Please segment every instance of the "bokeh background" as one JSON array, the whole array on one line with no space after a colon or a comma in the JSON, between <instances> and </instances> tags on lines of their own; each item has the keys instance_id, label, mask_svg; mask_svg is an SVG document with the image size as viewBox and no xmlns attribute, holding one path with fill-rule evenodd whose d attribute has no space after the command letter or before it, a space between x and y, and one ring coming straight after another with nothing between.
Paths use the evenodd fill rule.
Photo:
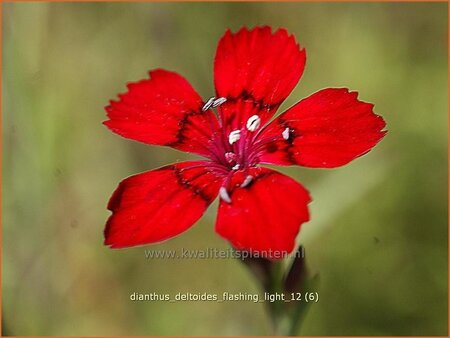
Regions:
<instances>
[{"instance_id":1,"label":"bokeh background","mask_svg":"<svg viewBox=\"0 0 450 338\"><path fill-rule=\"evenodd\" d=\"M320 274L319 302L311 306L298 335L447 335L447 185L447 66L447 3L46 3L3 3L3 80L2 278L3 335L265 335L269 327L263 303L133 302L128 299L132 292L260 292L252 276L238 260L145 260L143 247L114 251L102 246L104 222L110 213L104 208L111 193L123 177L193 157L171 149L144 145L112 134L101 123L105 118L103 107L124 88L126 82L145 78L149 69L162 67L182 73L206 99L214 94L212 64L217 41L226 29L264 24L287 27L307 49L307 67L302 79L282 109L322 88L343 86L360 91L360 99L375 103L375 111L385 118L390 133L371 153L339 169L326 170L292 167L280 169L302 182L312 193L311 221L304 226L298 239L306 248L306 261L311 270ZM150 249L204 249L208 247L226 249L229 245L213 233L217 200L197 225L182 235Z\"/></svg>"}]
</instances>

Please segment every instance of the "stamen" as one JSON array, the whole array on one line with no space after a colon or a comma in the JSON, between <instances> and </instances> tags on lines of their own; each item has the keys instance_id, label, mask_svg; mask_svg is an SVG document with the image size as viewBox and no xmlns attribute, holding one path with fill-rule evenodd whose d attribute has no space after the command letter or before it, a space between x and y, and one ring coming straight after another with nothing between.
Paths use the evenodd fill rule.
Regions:
<instances>
[{"instance_id":1,"label":"stamen","mask_svg":"<svg viewBox=\"0 0 450 338\"><path fill-rule=\"evenodd\" d=\"M228 100L224 97L220 97L220 98L215 99L212 105L213 108L217 107L221 105L227 101Z\"/></svg>"},{"instance_id":2,"label":"stamen","mask_svg":"<svg viewBox=\"0 0 450 338\"><path fill-rule=\"evenodd\" d=\"M239 186L242 188L244 188L248 186L253 180L253 176L249 175L244 179L244 180L242 184Z\"/></svg>"},{"instance_id":3,"label":"stamen","mask_svg":"<svg viewBox=\"0 0 450 338\"><path fill-rule=\"evenodd\" d=\"M239 166L241 165L237 164L231 168L233 169L231 170L237 170L241 167Z\"/></svg>"},{"instance_id":4,"label":"stamen","mask_svg":"<svg viewBox=\"0 0 450 338\"><path fill-rule=\"evenodd\" d=\"M225 187L220 187L219 191L219 195L221 199L227 203L231 203L231 199Z\"/></svg>"},{"instance_id":5,"label":"stamen","mask_svg":"<svg viewBox=\"0 0 450 338\"><path fill-rule=\"evenodd\" d=\"M237 157L235 153L231 152L227 152L226 154L225 152L225 159L226 159L228 163L232 163L232 162L237 160Z\"/></svg>"},{"instance_id":6,"label":"stamen","mask_svg":"<svg viewBox=\"0 0 450 338\"><path fill-rule=\"evenodd\" d=\"M211 108L211 105L212 107L216 99L215 97L211 97L204 105L202 108L202 110L203 112Z\"/></svg>"},{"instance_id":7,"label":"stamen","mask_svg":"<svg viewBox=\"0 0 450 338\"><path fill-rule=\"evenodd\" d=\"M247 121L246 126L249 131L253 132L257 129L258 129L261 123L261 120L259 116L257 115L252 115Z\"/></svg>"},{"instance_id":8,"label":"stamen","mask_svg":"<svg viewBox=\"0 0 450 338\"><path fill-rule=\"evenodd\" d=\"M288 140L290 135L290 130L291 129L287 128L282 132L282 136L284 140Z\"/></svg>"},{"instance_id":9,"label":"stamen","mask_svg":"<svg viewBox=\"0 0 450 338\"><path fill-rule=\"evenodd\" d=\"M240 132L241 134L240 130L236 130L232 131L229 135L229 141L230 145L231 145L240 139Z\"/></svg>"}]
</instances>

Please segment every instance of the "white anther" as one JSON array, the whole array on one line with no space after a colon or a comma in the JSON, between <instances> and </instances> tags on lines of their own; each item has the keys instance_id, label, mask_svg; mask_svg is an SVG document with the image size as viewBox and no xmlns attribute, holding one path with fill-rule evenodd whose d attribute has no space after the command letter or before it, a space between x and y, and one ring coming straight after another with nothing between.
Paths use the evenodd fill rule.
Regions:
<instances>
[{"instance_id":1,"label":"white anther","mask_svg":"<svg viewBox=\"0 0 450 338\"><path fill-rule=\"evenodd\" d=\"M241 134L240 130L236 130L232 131L229 135L229 144L231 145L240 139L240 132Z\"/></svg>"},{"instance_id":2,"label":"white anther","mask_svg":"<svg viewBox=\"0 0 450 338\"><path fill-rule=\"evenodd\" d=\"M212 105L213 108L217 107L221 105L227 101L228 100L224 97L220 97L216 99L215 99Z\"/></svg>"},{"instance_id":3,"label":"white anther","mask_svg":"<svg viewBox=\"0 0 450 338\"><path fill-rule=\"evenodd\" d=\"M242 188L244 188L248 186L253 180L253 176L249 175L244 179L244 180L242 184L239 186Z\"/></svg>"},{"instance_id":4,"label":"white anther","mask_svg":"<svg viewBox=\"0 0 450 338\"><path fill-rule=\"evenodd\" d=\"M247 121L246 126L249 131L253 132L257 129L258 129L261 123L261 120L259 116L257 115L252 115Z\"/></svg>"},{"instance_id":5,"label":"white anther","mask_svg":"<svg viewBox=\"0 0 450 338\"><path fill-rule=\"evenodd\" d=\"M211 105L212 107L216 99L215 97L211 97L204 105L202 108L202 111L205 111L211 108Z\"/></svg>"},{"instance_id":6,"label":"white anther","mask_svg":"<svg viewBox=\"0 0 450 338\"><path fill-rule=\"evenodd\" d=\"M241 165L237 164L231 168L233 169L231 170L237 170L241 167L239 166Z\"/></svg>"},{"instance_id":7,"label":"white anther","mask_svg":"<svg viewBox=\"0 0 450 338\"><path fill-rule=\"evenodd\" d=\"M287 128L282 132L282 136L284 140L288 140L290 135L290 130L291 129Z\"/></svg>"},{"instance_id":8,"label":"white anther","mask_svg":"<svg viewBox=\"0 0 450 338\"><path fill-rule=\"evenodd\" d=\"M236 161L237 157L235 153L231 152L227 152L226 154L225 152L225 159L226 159L228 163L233 163L231 162Z\"/></svg>"},{"instance_id":9,"label":"white anther","mask_svg":"<svg viewBox=\"0 0 450 338\"><path fill-rule=\"evenodd\" d=\"M227 203L231 203L231 199L225 187L220 187L219 191L219 195L221 199Z\"/></svg>"}]
</instances>

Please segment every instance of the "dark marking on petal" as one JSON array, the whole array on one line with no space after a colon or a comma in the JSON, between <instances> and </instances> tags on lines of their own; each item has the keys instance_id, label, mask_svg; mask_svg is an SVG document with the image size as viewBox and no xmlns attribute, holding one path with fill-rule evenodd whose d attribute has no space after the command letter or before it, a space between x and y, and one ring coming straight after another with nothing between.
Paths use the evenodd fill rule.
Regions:
<instances>
[{"instance_id":1,"label":"dark marking on petal","mask_svg":"<svg viewBox=\"0 0 450 338\"><path fill-rule=\"evenodd\" d=\"M276 143L272 142L267 145L266 150L269 153L273 153L277 151L278 149L278 145Z\"/></svg>"},{"instance_id":2,"label":"dark marking on petal","mask_svg":"<svg viewBox=\"0 0 450 338\"><path fill-rule=\"evenodd\" d=\"M166 169L168 168L173 169L173 171L179 185L187 189L191 190L191 191L194 195L198 196L202 199L208 204L212 202L212 198L203 192L200 187L199 187L192 183L195 179L205 174L205 172L201 172L197 174L197 176L192 177L188 180L184 178L182 172L183 168L178 168L174 166L169 166L171 167L165 167Z\"/></svg>"},{"instance_id":3,"label":"dark marking on petal","mask_svg":"<svg viewBox=\"0 0 450 338\"><path fill-rule=\"evenodd\" d=\"M240 94L234 97L230 96L227 97L227 102L233 103L240 100L247 101L251 101L256 109L259 111L266 110L271 110L276 109L281 105L282 101L273 103L268 103L263 100L265 99L257 99L250 93L246 90L243 90Z\"/></svg>"},{"instance_id":4,"label":"dark marking on petal","mask_svg":"<svg viewBox=\"0 0 450 338\"><path fill-rule=\"evenodd\" d=\"M288 139L282 141L286 144L285 150L286 152L286 156L289 161L294 164L297 163L293 152L294 146L294 141L296 137L300 136L294 128L289 125L287 121L286 121L281 118L279 118L279 122L278 122L281 128L279 129L284 130L289 127L289 135Z\"/></svg>"},{"instance_id":5,"label":"dark marking on petal","mask_svg":"<svg viewBox=\"0 0 450 338\"><path fill-rule=\"evenodd\" d=\"M227 115L225 122L225 125L229 126L232 125L233 122L236 116L236 112L231 113L228 117Z\"/></svg>"},{"instance_id":6,"label":"dark marking on petal","mask_svg":"<svg viewBox=\"0 0 450 338\"><path fill-rule=\"evenodd\" d=\"M233 193L238 189L242 189L251 190L258 180L268 177L276 173L274 172L264 172L264 173L254 176L252 180L249 184L244 187L241 187L241 183L238 183L233 186L229 188L228 192L230 197L232 197Z\"/></svg>"},{"instance_id":7,"label":"dark marking on petal","mask_svg":"<svg viewBox=\"0 0 450 338\"><path fill-rule=\"evenodd\" d=\"M176 139L175 141L165 144L166 146L175 147L180 145L184 143L186 139L185 135L184 134L187 128L191 122L189 121L190 117L197 115L200 115L204 113L204 112L200 110L198 111L188 111L178 123L179 128L175 137Z\"/></svg>"}]
</instances>

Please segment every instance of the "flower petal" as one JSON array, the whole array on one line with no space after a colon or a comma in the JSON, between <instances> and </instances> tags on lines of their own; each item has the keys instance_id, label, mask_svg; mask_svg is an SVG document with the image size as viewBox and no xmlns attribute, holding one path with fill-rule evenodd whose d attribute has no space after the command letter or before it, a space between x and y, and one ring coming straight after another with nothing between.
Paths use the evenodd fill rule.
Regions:
<instances>
[{"instance_id":1,"label":"flower petal","mask_svg":"<svg viewBox=\"0 0 450 338\"><path fill-rule=\"evenodd\" d=\"M263 123L268 121L299 81L304 69L306 57L305 51L296 43L295 38L284 29L279 29L273 34L270 27L257 27L251 30L243 28L234 35L229 29L218 43L214 64L214 74L217 96L227 98L227 102L219 108L224 124L233 129L238 129L245 124L248 118L253 115L259 115Z\"/></svg>"},{"instance_id":2,"label":"flower petal","mask_svg":"<svg viewBox=\"0 0 450 338\"><path fill-rule=\"evenodd\" d=\"M358 92L350 92L344 88L328 88L317 92L293 106L273 121L261 135L261 140L277 139L266 144L260 157L261 162L282 165L291 165L295 164L310 167L331 168L341 166L366 153L378 143L387 132L382 130L386 126L383 118L373 113L373 105L357 100Z\"/></svg>"},{"instance_id":3,"label":"flower petal","mask_svg":"<svg viewBox=\"0 0 450 338\"><path fill-rule=\"evenodd\" d=\"M212 134L217 128L217 120L211 110L202 113L203 102L201 98L188 82L182 77L174 72L159 69L149 72L151 78L128 84L128 93L119 95L120 100L111 102L105 109L110 120L103 122L107 127L121 136L149 144L170 146L177 149L195 153L208 157L210 153L207 146Z\"/></svg>"},{"instance_id":4,"label":"flower petal","mask_svg":"<svg viewBox=\"0 0 450 338\"><path fill-rule=\"evenodd\" d=\"M206 209L215 198L223 179L224 178L213 169L208 167L209 162L201 161L194 161L171 165L130 177L121 182L109 201L108 207L113 213L107 222L105 230L105 244L114 248L121 248L158 242L175 236L191 227L202 215Z\"/></svg>"},{"instance_id":5,"label":"flower petal","mask_svg":"<svg viewBox=\"0 0 450 338\"><path fill-rule=\"evenodd\" d=\"M306 189L298 183L289 177L267 168L252 168L247 171L237 171L232 178L228 189L229 203L221 199L216 224L216 232L230 241L236 249L254 252L258 252L268 258L282 258L281 256L292 251L295 245L295 239L300 229L301 224L309 220L309 214L307 205L311 200ZM248 184L248 176L252 176L252 181Z\"/></svg>"}]
</instances>

